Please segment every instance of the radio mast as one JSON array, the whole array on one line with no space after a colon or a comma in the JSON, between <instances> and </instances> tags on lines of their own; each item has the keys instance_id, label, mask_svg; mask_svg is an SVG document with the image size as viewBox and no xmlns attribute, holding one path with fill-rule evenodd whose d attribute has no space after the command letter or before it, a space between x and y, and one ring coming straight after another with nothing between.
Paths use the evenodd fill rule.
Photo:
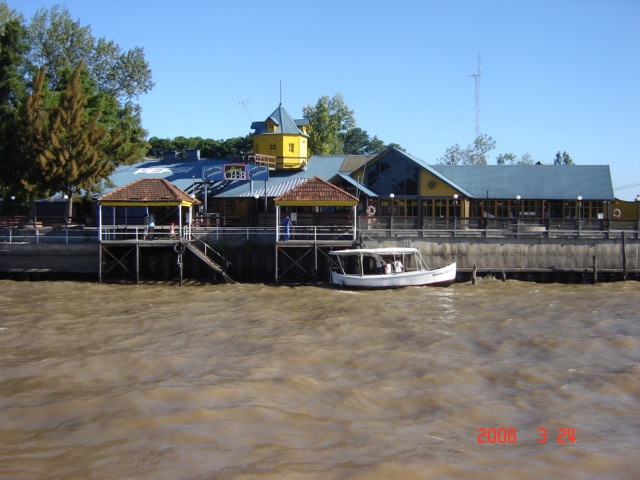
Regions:
<instances>
[{"instance_id":1,"label":"radio mast","mask_svg":"<svg viewBox=\"0 0 640 480\"><path fill-rule=\"evenodd\" d=\"M481 56L478 52L478 60L477 73L473 73L470 77L474 77L475 83L475 132L476 138L480 137L480 90L481 68L482 70L481 61Z\"/></svg>"}]
</instances>

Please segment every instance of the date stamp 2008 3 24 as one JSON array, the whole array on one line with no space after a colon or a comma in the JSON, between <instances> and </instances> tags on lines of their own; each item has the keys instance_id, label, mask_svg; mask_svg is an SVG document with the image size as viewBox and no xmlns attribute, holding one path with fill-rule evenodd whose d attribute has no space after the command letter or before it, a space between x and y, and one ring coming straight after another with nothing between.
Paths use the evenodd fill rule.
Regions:
<instances>
[{"instance_id":1,"label":"date stamp 2008 3 24","mask_svg":"<svg viewBox=\"0 0 640 480\"><path fill-rule=\"evenodd\" d=\"M478 443L516 443L518 433L516 428L478 428ZM559 428L557 431L557 443L561 444L570 443L575 443L576 440L574 428ZM539 428L537 443L546 443L548 439L547 430L544 428Z\"/></svg>"}]
</instances>

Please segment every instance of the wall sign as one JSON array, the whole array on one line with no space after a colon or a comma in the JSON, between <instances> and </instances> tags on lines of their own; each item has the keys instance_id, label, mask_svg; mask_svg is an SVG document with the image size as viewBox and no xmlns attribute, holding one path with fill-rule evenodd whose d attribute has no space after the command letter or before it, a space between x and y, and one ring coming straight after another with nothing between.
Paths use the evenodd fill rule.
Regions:
<instances>
[{"instance_id":1,"label":"wall sign","mask_svg":"<svg viewBox=\"0 0 640 480\"><path fill-rule=\"evenodd\" d=\"M268 180L269 170L267 166L242 164L226 164L207 168L203 168L202 177L204 181L211 181L215 180L220 181L230 181L263 180Z\"/></svg>"}]
</instances>

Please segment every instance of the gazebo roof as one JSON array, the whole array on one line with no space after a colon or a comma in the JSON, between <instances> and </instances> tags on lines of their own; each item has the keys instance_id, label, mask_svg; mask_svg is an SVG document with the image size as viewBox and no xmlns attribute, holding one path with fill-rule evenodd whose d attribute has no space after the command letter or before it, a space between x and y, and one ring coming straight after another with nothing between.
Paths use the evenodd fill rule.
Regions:
<instances>
[{"instance_id":1,"label":"gazebo roof","mask_svg":"<svg viewBox=\"0 0 640 480\"><path fill-rule=\"evenodd\" d=\"M98 203L102 205L119 206L157 206L178 205L189 206L200 203L199 199L194 198L165 179L161 178L141 178L114 190L104 195L98 199Z\"/></svg>"},{"instance_id":2,"label":"gazebo roof","mask_svg":"<svg viewBox=\"0 0 640 480\"><path fill-rule=\"evenodd\" d=\"M295 187L274 199L275 204L281 206L352 206L358 203L359 199L338 187L316 176Z\"/></svg>"}]
</instances>

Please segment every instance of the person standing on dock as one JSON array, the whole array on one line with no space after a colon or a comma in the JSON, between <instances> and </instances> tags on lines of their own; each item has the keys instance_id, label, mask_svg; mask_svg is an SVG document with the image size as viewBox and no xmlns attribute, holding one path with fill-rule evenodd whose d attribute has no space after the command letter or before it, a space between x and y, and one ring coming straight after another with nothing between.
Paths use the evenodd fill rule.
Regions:
<instances>
[{"instance_id":1,"label":"person standing on dock","mask_svg":"<svg viewBox=\"0 0 640 480\"><path fill-rule=\"evenodd\" d=\"M150 212L145 218L146 223L148 232L148 238L149 240L153 240L153 235L155 224L155 219L154 214Z\"/></svg>"},{"instance_id":2,"label":"person standing on dock","mask_svg":"<svg viewBox=\"0 0 640 480\"><path fill-rule=\"evenodd\" d=\"M282 221L284 229L284 240L287 241L289 240L289 235L291 224L291 220L289 216L290 215L288 215L284 217Z\"/></svg>"}]
</instances>

